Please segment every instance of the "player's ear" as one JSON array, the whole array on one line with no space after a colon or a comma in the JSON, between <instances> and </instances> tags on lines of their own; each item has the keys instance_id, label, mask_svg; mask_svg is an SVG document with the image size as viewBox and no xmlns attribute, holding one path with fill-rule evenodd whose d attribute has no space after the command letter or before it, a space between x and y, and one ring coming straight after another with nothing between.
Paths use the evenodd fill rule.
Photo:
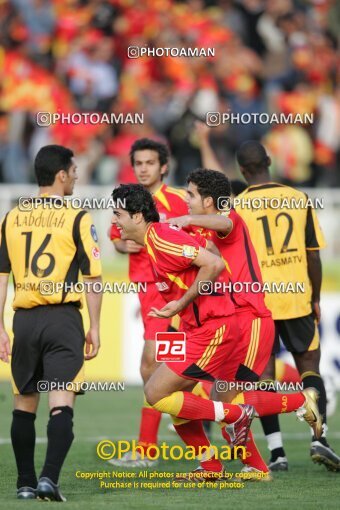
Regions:
<instances>
[{"instance_id":1,"label":"player's ear","mask_svg":"<svg viewBox=\"0 0 340 510\"><path fill-rule=\"evenodd\" d=\"M63 183L65 179L63 179L62 175L62 171L60 171L56 173L54 179L54 184L59 183Z\"/></svg>"},{"instance_id":2,"label":"player's ear","mask_svg":"<svg viewBox=\"0 0 340 510\"><path fill-rule=\"evenodd\" d=\"M203 204L205 208L206 208L210 207L214 205L213 198L211 197L205 197L203 201Z\"/></svg>"},{"instance_id":3,"label":"player's ear","mask_svg":"<svg viewBox=\"0 0 340 510\"><path fill-rule=\"evenodd\" d=\"M63 184L66 180L67 176L67 172L64 171L66 170L61 170L56 174L56 178L60 178L59 179Z\"/></svg>"},{"instance_id":4,"label":"player's ear","mask_svg":"<svg viewBox=\"0 0 340 510\"><path fill-rule=\"evenodd\" d=\"M164 165L162 165L160 171L161 175L164 176L167 174L168 169L168 165L166 164Z\"/></svg>"},{"instance_id":5,"label":"player's ear","mask_svg":"<svg viewBox=\"0 0 340 510\"><path fill-rule=\"evenodd\" d=\"M133 218L136 224L140 224L143 220L144 218L142 213L140 212L138 212L133 215Z\"/></svg>"}]
</instances>

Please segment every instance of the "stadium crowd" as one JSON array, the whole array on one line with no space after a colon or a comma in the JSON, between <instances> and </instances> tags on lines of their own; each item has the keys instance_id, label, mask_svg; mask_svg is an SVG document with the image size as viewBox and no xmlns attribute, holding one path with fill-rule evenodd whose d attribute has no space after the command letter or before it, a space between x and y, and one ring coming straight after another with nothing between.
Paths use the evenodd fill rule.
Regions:
<instances>
[{"instance_id":1,"label":"stadium crowd","mask_svg":"<svg viewBox=\"0 0 340 510\"><path fill-rule=\"evenodd\" d=\"M111 184L136 181L127 155L131 144L140 137L153 137L168 142L172 154L173 184L183 185L189 172L201 164L198 139L193 128L195 119L204 119L206 112L212 111L240 113L314 113L314 124L223 124L211 129L211 142L223 167L230 177L236 177L235 150L244 141L248 139L262 140L272 157L274 176L277 181L298 186L339 186L339 128L340 120L336 24L336 16L340 6L335 0L191 0L184 2L169 0L52 0L0 0L0 13L0 182L23 183L33 182L33 159L39 148L48 143L67 144L77 155L81 183ZM144 123L52 125L44 128L37 126L35 114L39 112L89 112L144 113ZM128 58L127 49L129 47L215 48L215 57L154 57Z\"/></svg>"}]
</instances>

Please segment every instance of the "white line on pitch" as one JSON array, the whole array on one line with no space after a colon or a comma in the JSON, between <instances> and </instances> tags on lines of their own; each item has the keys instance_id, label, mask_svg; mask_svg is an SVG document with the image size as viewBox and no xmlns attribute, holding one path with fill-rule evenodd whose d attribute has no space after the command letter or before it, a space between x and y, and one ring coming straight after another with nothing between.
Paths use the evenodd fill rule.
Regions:
<instances>
[{"instance_id":1,"label":"white line on pitch","mask_svg":"<svg viewBox=\"0 0 340 510\"><path fill-rule=\"evenodd\" d=\"M76 442L95 443L105 439L115 442L119 440L123 441L127 441L136 440L136 436L128 435L123 438L117 438L109 437L109 433L107 436L92 436L81 438L76 438ZM310 434L300 432L302 433L283 433L282 435L284 440L291 440L295 441L302 440L307 440L311 438ZM175 433L172 435L163 435L160 437L160 441L168 440L173 441L176 437ZM340 439L340 432L330 432L332 433L327 434L327 438L332 439ZM36 437L36 444L47 444L47 439L43 437ZM11 444L11 438L0 438L0 445ZM254 434L256 440L265 440L264 435L260 434Z\"/></svg>"}]
</instances>

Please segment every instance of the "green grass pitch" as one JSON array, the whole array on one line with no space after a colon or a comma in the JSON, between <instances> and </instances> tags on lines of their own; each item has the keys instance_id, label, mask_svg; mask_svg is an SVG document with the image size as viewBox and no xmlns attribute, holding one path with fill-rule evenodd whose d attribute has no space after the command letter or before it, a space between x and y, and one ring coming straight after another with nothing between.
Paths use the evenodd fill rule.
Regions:
<instances>
[{"instance_id":1,"label":"green grass pitch","mask_svg":"<svg viewBox=\"0 0 340 510\"><path fill-rule=\"evenodd\" d=\"M96 443L103 438L115 441L119 439L130 440L136 437L139 423L139 409L142 399L141 388L126 387L124 392L90 392L86 395L78 398L75 411L75 440L65 463L60 480L62 490L68 500L65 507L71 510L111 508L127 509L165 509L194 510L210 506L213 510L232 508L239 510L270 509L316 509L326 506L328 510L339 508L340 494L340 473L330 473L322 466L314 465L309 458L309 446L310 434L306 424L297 422L294 413L281 417L281 425L284 436L284 442L289 461L289 473L274 474L274 481L270 483L247 482L244 489L237 490L193 489L112 489L104 490L99 488L99 480L84 480L75 478L76 471L96 472L117 470L96 456ZM29 509L46 503L35 501L17 501L15 495L16 476L14 458L9 439L12 403L11 391L9 383L0 383L0 508L11 510L22 508ZM45 437L47 418L47 398L43 395L36 424L38 443L36 449L36 466L39 473L47 444L39 439ZM161 461L153 470L179 472L192 470L197 464L193 461ZM329 419L329 440L334 449L340 453L340 410L339 405L336 414ZM160 441L165 441L169 444L180 444L179 440L167 430L168 419L163 418L160 431ZM268 454L259 423L256 419L253 427L260 450L267 460ZM227 471L240 471L239 461L224 464ZM213 444L221 444L218 427L214 425Z\"/></svg>"}]
</instances>

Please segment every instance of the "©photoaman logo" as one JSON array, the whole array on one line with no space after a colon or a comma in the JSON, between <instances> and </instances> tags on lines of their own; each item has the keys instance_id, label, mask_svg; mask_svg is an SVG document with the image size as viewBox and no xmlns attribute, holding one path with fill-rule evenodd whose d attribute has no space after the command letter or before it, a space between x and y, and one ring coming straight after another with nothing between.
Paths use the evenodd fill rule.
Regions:
<instances>
[{"instance_id":1,"label":"\u00a9photoaman logo","mask_svg":"<svg viewBox=\"0 0 340 510\"><path fill-rule=\"evenodd\" d=\"M166 362L185 361L186 357L186 340L184 332L157 332L156 335L156 362Z\"/></svg>"}]
</instances>

